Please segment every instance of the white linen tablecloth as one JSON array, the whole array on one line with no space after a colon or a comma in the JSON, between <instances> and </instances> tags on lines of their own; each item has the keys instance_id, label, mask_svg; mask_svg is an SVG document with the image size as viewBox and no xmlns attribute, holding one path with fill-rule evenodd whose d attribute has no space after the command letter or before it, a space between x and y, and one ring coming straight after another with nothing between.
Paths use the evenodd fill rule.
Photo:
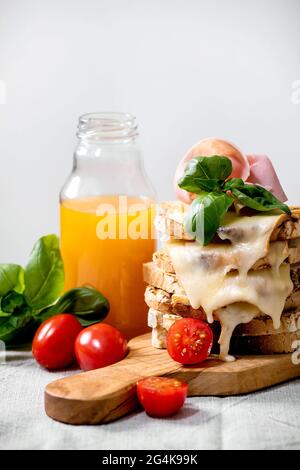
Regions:
<instances>
[{"instance_id":1,"label":"white linen tablecloth","mask_svg":"<svg viewBox=\"0 0 300 470\"><path fill-rule=\"evenodd\" d=\"M107 450L158 449L168 450L181 449L300 449L300 379L248 395L221 398L215 397L198 397L188 399L186 405L178 415L167 419L152 419L143 412L137 412L110 424L89 426L72 426L55 422L46 416L43 407L43 393L45 385L51 381L70 373L66 372L49 373L38 366L32 358L30 351L22 349L7 352L6 362L0 364L0 449L103 449Z\"/></svg>"}]
</instances>

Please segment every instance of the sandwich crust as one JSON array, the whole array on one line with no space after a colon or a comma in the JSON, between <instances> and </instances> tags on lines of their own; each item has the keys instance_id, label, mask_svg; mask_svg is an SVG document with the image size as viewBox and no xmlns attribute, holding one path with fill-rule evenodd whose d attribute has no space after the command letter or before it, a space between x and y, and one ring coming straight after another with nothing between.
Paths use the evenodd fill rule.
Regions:
<instances>
[{"instance_id":1,"label":"sandwich crust","mask_svg":"<svg viewBox=\"0 0 300 470\"><path fill-rule=\"evenodd\" d=\"M300 310L289 312L285 312L282 317L281 327L275 331L271 320L266 317L257 318L246 324L239 325L235 330L231 340L230 352L234 354L262 354L289 353L295 350L293 342L300 339ZM181 316L163 312L150 307L148 315L148 326L152 328L152 346L159 348L166 348L166 339L169 328L177 321L183 317ZM215 345L214 349L216 352L218 339L220 326L217 322L213 322L212 327L215 339Z\"/></svg>"},{"instance_id":2,"label":"sandwich crust","mask_svg":"<svg viewBox=\"0 0 300 470\"><path fill-rule=\"evenodd\" d=\"M194 316L196 319L200 312L204 311L201 309L193 309L190 304L189 300L184 290L180 285L175 274L166 273L157 267L154 262L144 263L143 272L145 281L149 286L146 288L145 297L146 304L150 306L148 302L154 302L165 305L167 308L171 308L173 313L186 312L183 316ZM292 309L300 305L300 263L291 266L291 278L294 284L294 290L286 300L284 310ZM164 292L156 292L160 290Z\"/></svg>"},{"instance_id":3,"label":"sandwich crust","mask_svg":"<svg viewBox=\"0 0 300 470\"><path fill-rule=\"evenodd\" d=\"M163 249L154 252L152 259L155 265L160 269L166 273L171 274L176 274L173 266L172 261L167 251ZM292 265L293 264L300 263L300 238L296 238L289 241L287 245L287 255L286 262ZM253 265L252 269L254 270L263 269L271 266L271 264L268 253L266 256L260 259Z\"/></svg>"},{"instance_id":4,"label":"sandwich crust","mask_svg":"<svg viewBox=\"0 0 300 470\"><path fill-rule=\"evenodd\" d=\"M160 203L158 213L156 217L156 229L166 237L185 240L189 241L194 239L191 235L187 233L184 227L184 220L189 207L188 205L179 201L168 201ZM285 214L281 214L271 236L271 241L292 239L300 237L300 207L296 206L289 206L292 212L292 216Z\"/></svg>"}]
</instances>

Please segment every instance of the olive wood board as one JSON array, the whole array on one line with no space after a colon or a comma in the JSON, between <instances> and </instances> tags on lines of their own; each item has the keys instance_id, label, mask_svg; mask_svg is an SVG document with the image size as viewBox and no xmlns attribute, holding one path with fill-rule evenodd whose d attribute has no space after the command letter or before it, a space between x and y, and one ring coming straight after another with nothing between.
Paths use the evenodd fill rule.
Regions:
<instances>
[{"instance_id":1,"label":"olive wood board","mask_svg":"<svg viewBox=\"0 0 300 470\"><path fill-rule=\"evenodd\" d=\"M45 410L48 416L58 421L71 424L88 424L107 423L117 419L137 409L139 405L136 395L136 382L142 378L152 376L162 376L173 377L184 381L189 384L188 396L225 396L243 394L256 391L300 376L300 365L293 365L290 354L237 357L237 361L229 363L221 362L216 356L212 356L200 366L183 366L171 359L166 350L154 348L151 344L151 333L133 338L129 343L129 353L122 361L106 367L56 380L46 386L45 393Z\"/></svg>"}]
</instances>

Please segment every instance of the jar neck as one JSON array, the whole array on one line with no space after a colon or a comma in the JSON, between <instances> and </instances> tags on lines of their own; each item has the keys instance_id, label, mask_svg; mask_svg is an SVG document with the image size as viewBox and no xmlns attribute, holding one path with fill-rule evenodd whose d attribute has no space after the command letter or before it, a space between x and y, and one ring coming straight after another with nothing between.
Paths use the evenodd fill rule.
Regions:
<instances>
[{"instance_id":1,"label":"jar neck","mask_svg":"<svg viewBox=\"0 0 300 470\"><path fill-rule=\"evenodd\" d=\"M78 144L74 154L73 170L61 192L61 200L103 195L124 195L144 197L152 200L156 197L144 171L143 162L138 140L137 124L135 118L128 114L114 113L87 114L80 118L77 132Z\"/></svg>"},{"instance_id":2,"label":"jar neck","mask_svg":"<svg viewBox=\"0 0 300 470\"><path fill-rule=\"evenodd\" d=\"M101 144L102 145L113 145L134 143L138 135L138 125L135 117L127 113L91 113L80 116L79 120L77 134L80 143L87 145L93 146Z\"/></svg>"}]
</instances>

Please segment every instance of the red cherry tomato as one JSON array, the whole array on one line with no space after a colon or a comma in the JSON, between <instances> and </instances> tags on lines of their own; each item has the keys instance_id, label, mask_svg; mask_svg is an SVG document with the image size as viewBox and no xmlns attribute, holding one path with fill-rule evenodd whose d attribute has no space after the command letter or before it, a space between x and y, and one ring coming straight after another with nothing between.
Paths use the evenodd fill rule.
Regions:
<instances>
[{"instance_id":1,"label":"red cherry tomato","mask_svg":"<svg viewBox=\"0 0 300 470\"><path fill-rule=\"evenodd\" d=\"M183 318L183 319L176 321L171 327L168 332L167 339L167 349L170 356L176 361L182 364L195 364L206 360L211 350L213 342L213 334L208 324L200 320L191 318Z\"/></svg>"},{"instance_id":2,"label":"red cherry tomato","mask_svg":"<svg viewBox=\"0 0 300 470\"><path fill-rule=\"evenodd\" d=\"M58 314L48 319L41 324L35 334L32 345L32 353L37 362L42 366L50 370L62 368L69 365L75 360L74 346L76 338L82 329L82 326L75 316L68 314Z\"/></svg>"},{"instance_id":3,"label":"red cherry tomato","mask_svg":"<svg viewBox=\"0 0 300 470\"><path fill-rule=\"evenodd\" d=\"M178 380L164 377L148 377L150 378L143 379L137 382L137 393L139 401L145 410L150 416L157 417L164 417L172 415L178 411L183 405L187 395L188 385Z\"/></svg>"},{"instance_id":4,"label":"red cherry tomato","mask_svg":"<svg viewBox=\"0 0 300 470\"><path fill-rule=\"evenodd\" d=\"M84 329L78 336L75 343L75 349L76 357L81 369L86 371L104 367L119 361L124 358L127 352L127 341L121 332L115 328L107 324L102 323L98 323Z\"/></svg>"}]
</instances>

